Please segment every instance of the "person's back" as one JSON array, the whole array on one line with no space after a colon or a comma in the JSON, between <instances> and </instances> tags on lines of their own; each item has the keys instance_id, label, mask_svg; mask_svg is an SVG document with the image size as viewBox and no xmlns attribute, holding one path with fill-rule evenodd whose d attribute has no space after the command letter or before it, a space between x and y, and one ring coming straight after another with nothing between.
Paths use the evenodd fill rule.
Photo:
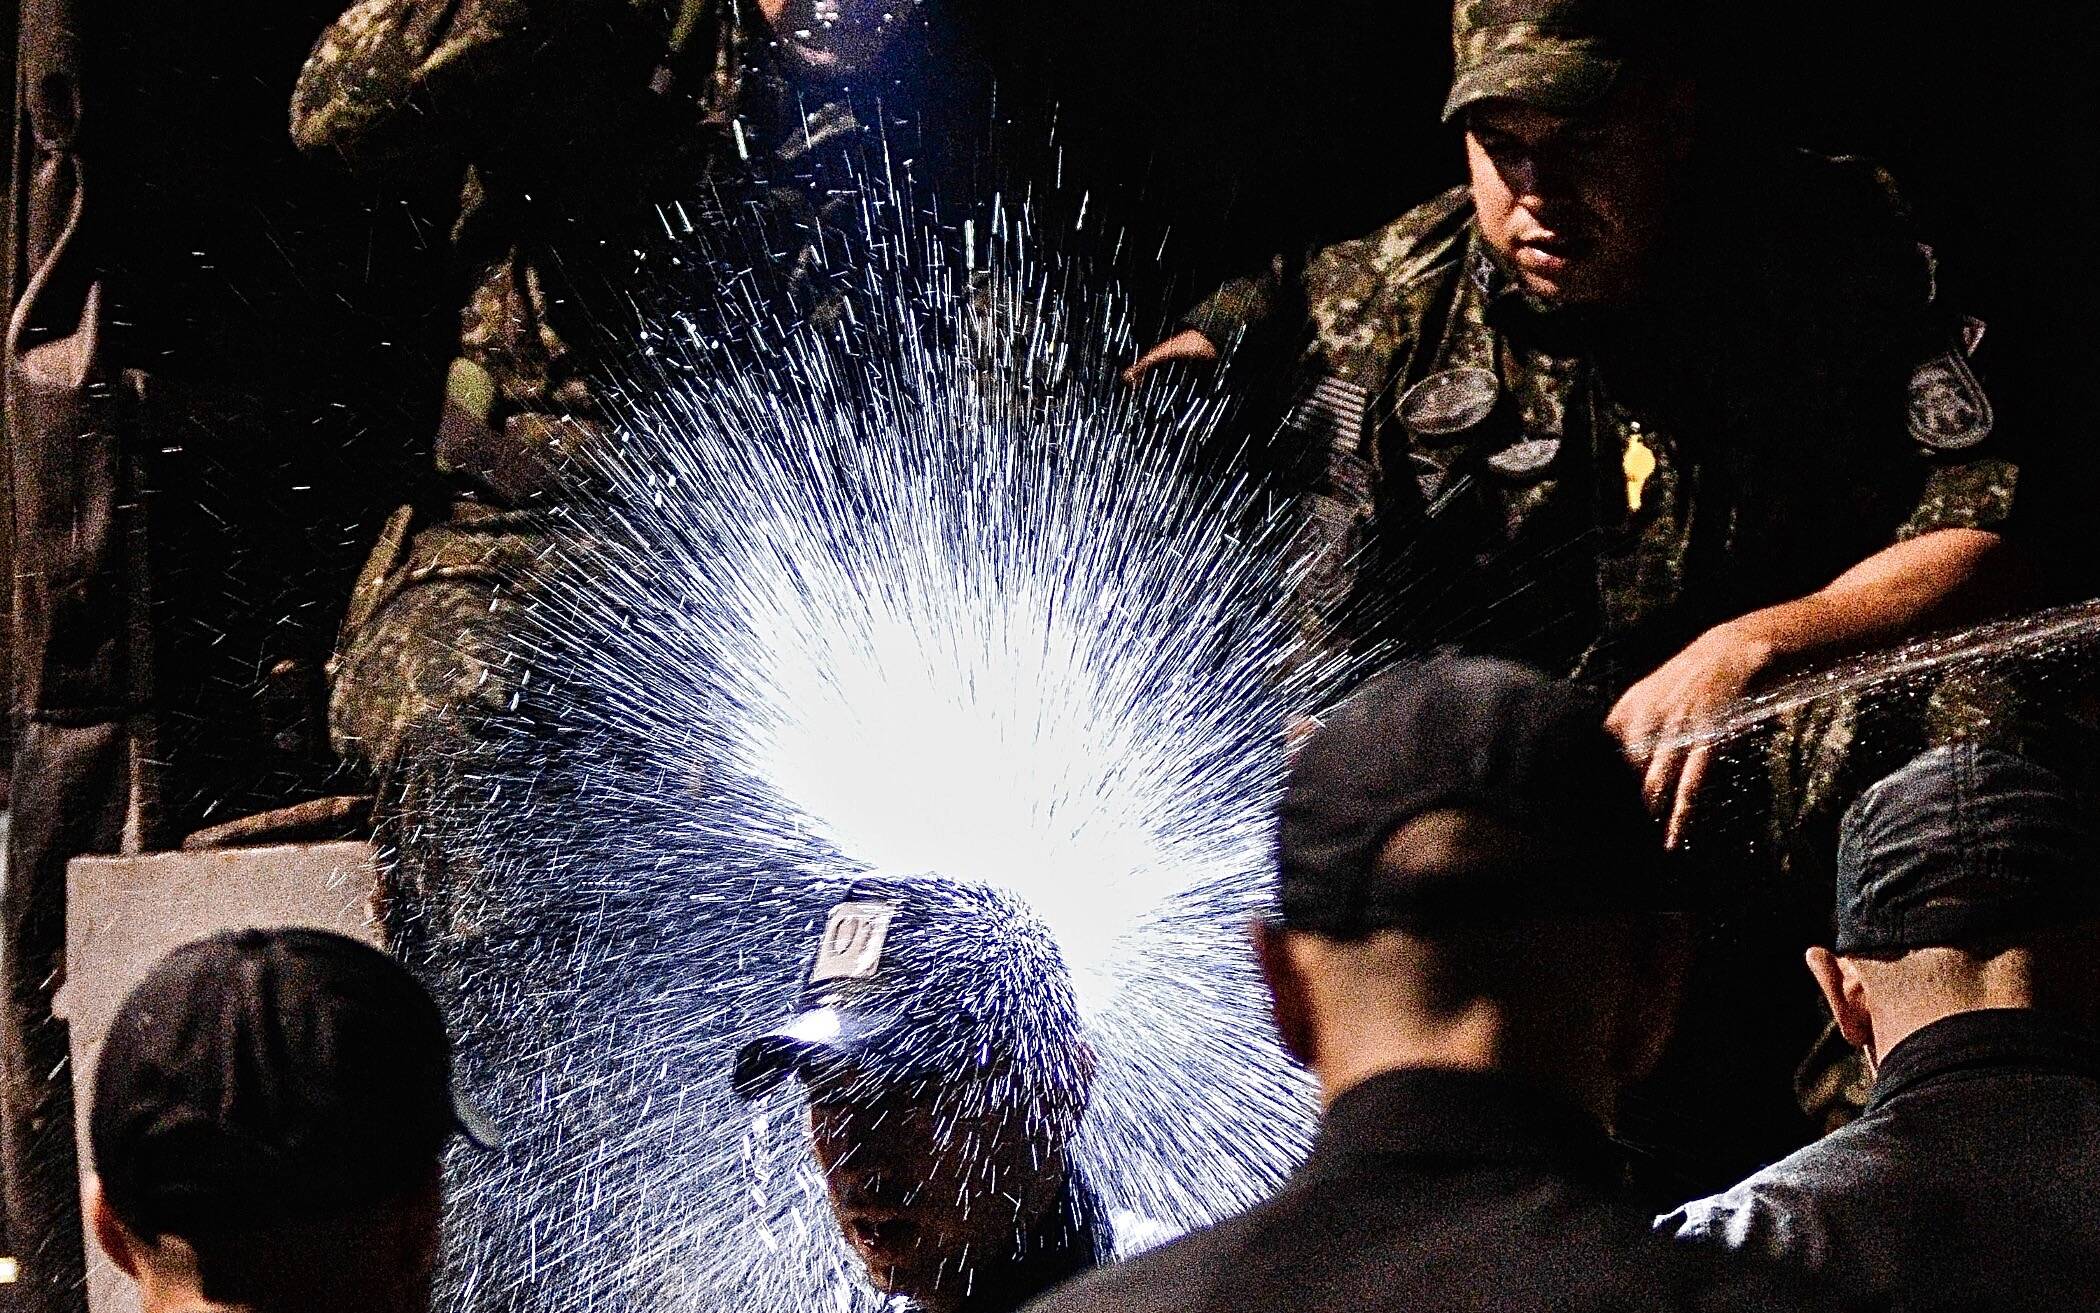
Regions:
<instances>
[{"instance_id":1,"label":"person's back","mask_svg":"<svg viewBox=\"0 0 2100 1313\"><path fill-rule=\"evenodd\" d=\"M1847 1039L1866 1051L1877 1078L1862 1117L1722 1194L1689 1204L1661 1224L1696 1246L1759 1253L1805 1270L1834 1272L1901 1309L2047 1309L2100 1307L2100 1042L2093 1033L2100 955L2100 844L2079 800L2050 772L2007 754L1967 745L1933 750L1866 793L1845 818L1835 949L1810 949L1809 960Z\"/></svg>"},{"instance_id":2,"label":"person's back","mask_svg":"<svg viewBox=\"0 0 2100 1313\"><path fill-rule=\"evenodd\" d=\"M1911 1037L1881 1070L1870 1105L1858 1120L1723 1194L1688 1206L1666 1221L1686 1241L1765 1253L1813 1270L1838 1272L1907 1310L2063 1309L2100 1307L2100 1046L2023 1008L1961 1013Z\"/></svg>"},{"instance_id":3,"label":"person's back","mask_svg":"<svg viewBox=\"0 0 2100 1313\"><path fill-rule=\"evenodd\" d=\"M452 1098L450 1043L434 1002L401 966L371 947L321 931L291 929L226 933L176 949L126 998L103 1046L96 1073L90 1136L95 1170L87 1191L88 1223L110 1259L138 1283L142 1313L424 1313L438 1256L442 1148L456 1129L485 1147L491 1139Z\"/></svg>"},{"instance_id":4,"label":"person's back","mask_svg":"<svg viewBox=\"0 0 2100 1313\"><path fill-rule=\"evenodd\" d=\"M1328 1108L1309 1160L1273 1198L1249 1212L1066 1286L1039 1307L1050 1313L1231 1310L1797 1308L1783 1278L1730 1257L1675 1251L1647 1230L1608 1130L1621 1088L1651 1068L1668 1036L1687 945L1675 920L1659 914L1659 839L1642 813L1637 782L1602 727L1602 709L1572 687L1498 660L1445 659L1375 679L1311 734L1294 763L1279 842L1281 920L1260 929L1258 943L1285 1045L1318 1076Z\"/></svg>"},{"instance_id":5,"label":"person's back","mask_svg":"<svg viewBox=\"0 0 2100 1313\"><path fill-rule=\"evenodd\" d=\"M1495 1073L1423 1069L1377 1076L1336 1101L1311 1159L1275 1197L1252 1211L1071 1285L1042 1306L1044 1313L1300 1309L1333 1311L1720 1309L1802 1308L1783 1279L1668 1251L1647 1232L1647 1218L1624 1191L1624 1158L1592 1117L1521 1082Z\"/></svg>"}]
</instances>

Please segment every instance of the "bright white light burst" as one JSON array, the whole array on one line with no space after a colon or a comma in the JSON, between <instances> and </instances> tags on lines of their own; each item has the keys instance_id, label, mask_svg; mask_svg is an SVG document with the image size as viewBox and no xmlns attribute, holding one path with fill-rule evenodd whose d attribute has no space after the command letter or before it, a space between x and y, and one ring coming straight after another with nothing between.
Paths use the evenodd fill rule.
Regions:
<instances>
[{"instance_id":1,"label":"bright white light burst","mask_svg":"<svg viewBox=\"0 0 2100 1313\"><path fill-rule=\"evenodd\" d=\"M1114 1209L1179 1229L1234 1211L1266 1193L1302 1152L1314 1118L1309 1088L1276 1047L1245 935L1265 903L1283 723L1315 691L1286 678L1288 543L1244 460L1220 448L1221 394L1188 384L1132 395L1113 376L1136 348L1124 304L1073 262L1045 257L1021 207L990 204L949 225L875 187L816 320L784 328L757 270L717 259L715 290L650 308L635 361L617 392L621 440L589 457L587 486L540 575L519 582L533 602L513 672L530 674L515 723L462 765L461 805L429 824L438 842L472 852L471 900L426 963L469 1021L468 1072L532 1145L509 1165L471 1168L460 1194L458 1297L475 1308L804 1309L871 1305L823 1207L791 1090L747 1110L725 1088L733 1046L787 1007L826 903L860 871L929 872L1006 886L1042 913L1073 969L1100 1068L1083 1134L1082 1165Z\"/></svg>"}]
</instances>

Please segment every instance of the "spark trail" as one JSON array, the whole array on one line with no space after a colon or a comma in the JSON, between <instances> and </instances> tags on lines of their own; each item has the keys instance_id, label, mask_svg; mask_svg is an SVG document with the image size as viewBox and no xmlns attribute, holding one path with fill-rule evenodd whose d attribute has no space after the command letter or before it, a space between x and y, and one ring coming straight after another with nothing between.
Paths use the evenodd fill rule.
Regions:
<instances>
[{"instance_id":1,"label":"spark trail","mask_svg":"<svg viewBox=\"0 0 2100 1313\"><path fill-rule=\"evenodd\" d=\"M1048 922L1072 971L1098 1073L1080 1141L1082 1165L1111 1208L1178 1231L1261 1198L1302 1153L1314 1121L1311 1089L1277 1049L1245 940L1246 923L1263 908L1284 722L1314 691L1277 673L1288 643L1289 544L1256 485L1221 472L1219 395L1189 386L1130 394L1114 378L1136 347L1125 302L1089 288L1084 264L1050 257L1024 206L992 203L963 227L940 224L879 185L864 198L851 269L813 322L776 319L759 267L717 263L719 293L651 313L618 391L619 441L590 457L543 571L517 585L531 603L512 671L525 685L514 715L456 763L456 805L425 819L418 840L463 858L416 954L463 1021L468 1079L522 1142L507 1164L465 1164L455 1209L452 1298L471 1309L847 1309L875 1303L834 1232L792 1090L746 1108L727 1089L729 1054L788 1004L827 902L861 871L931 872L1008 889Z\"/></svg>"},{"instance_id":2,"label":"spark trail","mask_svg":"<svg viewBox=\"0 0 2100 1313\"><path fill-rule=\"evenodd\" d=\"M2015 662L2030 667L2067 664L2089 657L2100 641L2100 598L1986 622L1963 629L1930 633L1891 647L1855 656L1740 699L1709 727L1660 739L1658 747L1683 747L1701 743L1721 744L1737 738L1775 718L1820 701L1868 696L1880 702L1896 695L1928 693L1931 682L1957 672L2002 669Z\"/></svg>"}]
</instances>

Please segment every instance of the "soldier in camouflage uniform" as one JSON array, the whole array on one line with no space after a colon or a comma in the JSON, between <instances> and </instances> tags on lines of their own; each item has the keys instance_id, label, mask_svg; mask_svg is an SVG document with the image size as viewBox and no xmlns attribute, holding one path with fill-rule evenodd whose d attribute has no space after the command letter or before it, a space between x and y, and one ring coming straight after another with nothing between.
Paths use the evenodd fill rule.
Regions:
<instances>
[{"instance_id":1,"label":"soldier in camouflage uniform","mask_svg":"<svg viewBox=\"0 0 2100 1313\"><path fill-rule=\"evenodd\" d=\"M805 314L816 308L826 207L847 203L837 176L862 131L838 79L879 59L891 28L909 7L826 0L359 0L321 36L296 84L290 123L298 146L366 171L446 171L463 180L453 245L467 288L435 452L446 495L438 506L405 506L393 516L355 590L332 669L330 728L339 753L372 769L381 787L382 819L415 815L421 798L448 787L448 767L493 721L517 713L516 618L560 533L561 509L609 428L594 388L590 335L615 329L644 251L665 246L666 226L722 231L729 212L759 229ZM404 851L396 867L395 931L407 905L445 935L470 931L472 915L438 856ZM407 849L415 825L389 836Z\"/></svg>"},{"instance_id":2,"label":"soldier in camouflage uniform","mask_svg":"<svg viewBox=\"0 0 2100 1313\"><path fill-rule=\"evenodd\" d=\"M1283 432L1302 468L1314 562L1303 599L1309 646L1316 654L1457 643L1503 653L1597 684L1618 700L1610 724L1646 770L1650 801L1680 838L1710 754L1673 745L1787 666L1901 637L1971 613L1985 580L2003 568L2017 471L1970 359L1983 331L1939 300L1933 253L1917 241L1889 177L1861 161L1777 152L1695 133L1694 84L1664 6L1626 0L1458 0L1454 18L1456 73L1444 117L1463 128L1471 181L1369 234L1226 284L1132 368L1133 383L1162 361L1207 361L1248 337L1300 335L1302 386ZM1867 725L1860 707L1838 700L1801 713L1771 739L1769 808L1782 862L1824 872L1850 778L1922 748L1920 723ZM1945 737L1990 717L1950 693L1940 701ZM1740 846L1741 833L1709 833L1706 847Z\"/></svg>"},{"instance_id":3,"label":"soldier in camouflage uniform","mask_svg":"<svg viewBox=\"0 0 2100 1313\"><path fill-rule=\"evenodd\" d=\"M1286 428L1306 462L1320 563L1305 596L1312 645L1455 641L1494 647L1622 694L1613 723L1636 754L1697 724L1784 663L1897 637L1951 613L2000 555L2017 476L1970 358L1983 330L1938 301L1932 252L1916 242L1889 178L1858 160L1692 146L1690 84L1670 66L1654 21L1623 0L1461 0L1454 24L1459 67L1445 117L1464 124L1473 180L1370 234L1227 284L1184 319L1184 332L1146 354L1133 376L1167 359L1214 359L1219 347L1280 324L1309 328L1304 387ZM1700 764L1665 750L1652 758L1651 799L1680 821Z\"/></svg>"}]
</instances>

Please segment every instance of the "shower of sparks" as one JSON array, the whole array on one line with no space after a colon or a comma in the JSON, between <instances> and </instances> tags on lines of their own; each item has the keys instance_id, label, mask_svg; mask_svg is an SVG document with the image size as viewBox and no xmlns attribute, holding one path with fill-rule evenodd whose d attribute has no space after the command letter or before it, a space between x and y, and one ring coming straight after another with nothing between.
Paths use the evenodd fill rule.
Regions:
<instances>
[{"instance_id":1,"label":"shower of sparks","mask_svg":"<svg viewBox=\"0 0 2100 1313\"><path fill-rule=\"evenodd\" d=\"M1097 1075L1075 1158L1118 1220L1124 1247L1232 1213L1266 1194L1303 1153L1315 1118L1310 1086L1278 1049L1245 935L1264 904L1284 723L1315 691L1303 672L1286 676L1289 543L1263 492L1219 441L1225 406L1208 384L1124 390L1114 373L1137 349L1127 308L1077 261L1051 257L1025 206L996 201L950 224L875 186L816 317L776 317L763 266L714 260L707 292L644 314L640 343L617 391L618 441L576 458L583 474L540 569L515 582L527 614L512 666L491 678L522 689L407 842L449 855L442 891L427 894L409 947L461 1019L463 1072L518 1144L506 1163L461 1163L449 1299L470 1309L846 1309L878 1303L836 1233L793 1086L745 1106L726 1085L735 1045L786 1014L829 902L860 872L931 873L1004 889L1040 914L1070 969Z\"/></svg>"}]
</instances>

